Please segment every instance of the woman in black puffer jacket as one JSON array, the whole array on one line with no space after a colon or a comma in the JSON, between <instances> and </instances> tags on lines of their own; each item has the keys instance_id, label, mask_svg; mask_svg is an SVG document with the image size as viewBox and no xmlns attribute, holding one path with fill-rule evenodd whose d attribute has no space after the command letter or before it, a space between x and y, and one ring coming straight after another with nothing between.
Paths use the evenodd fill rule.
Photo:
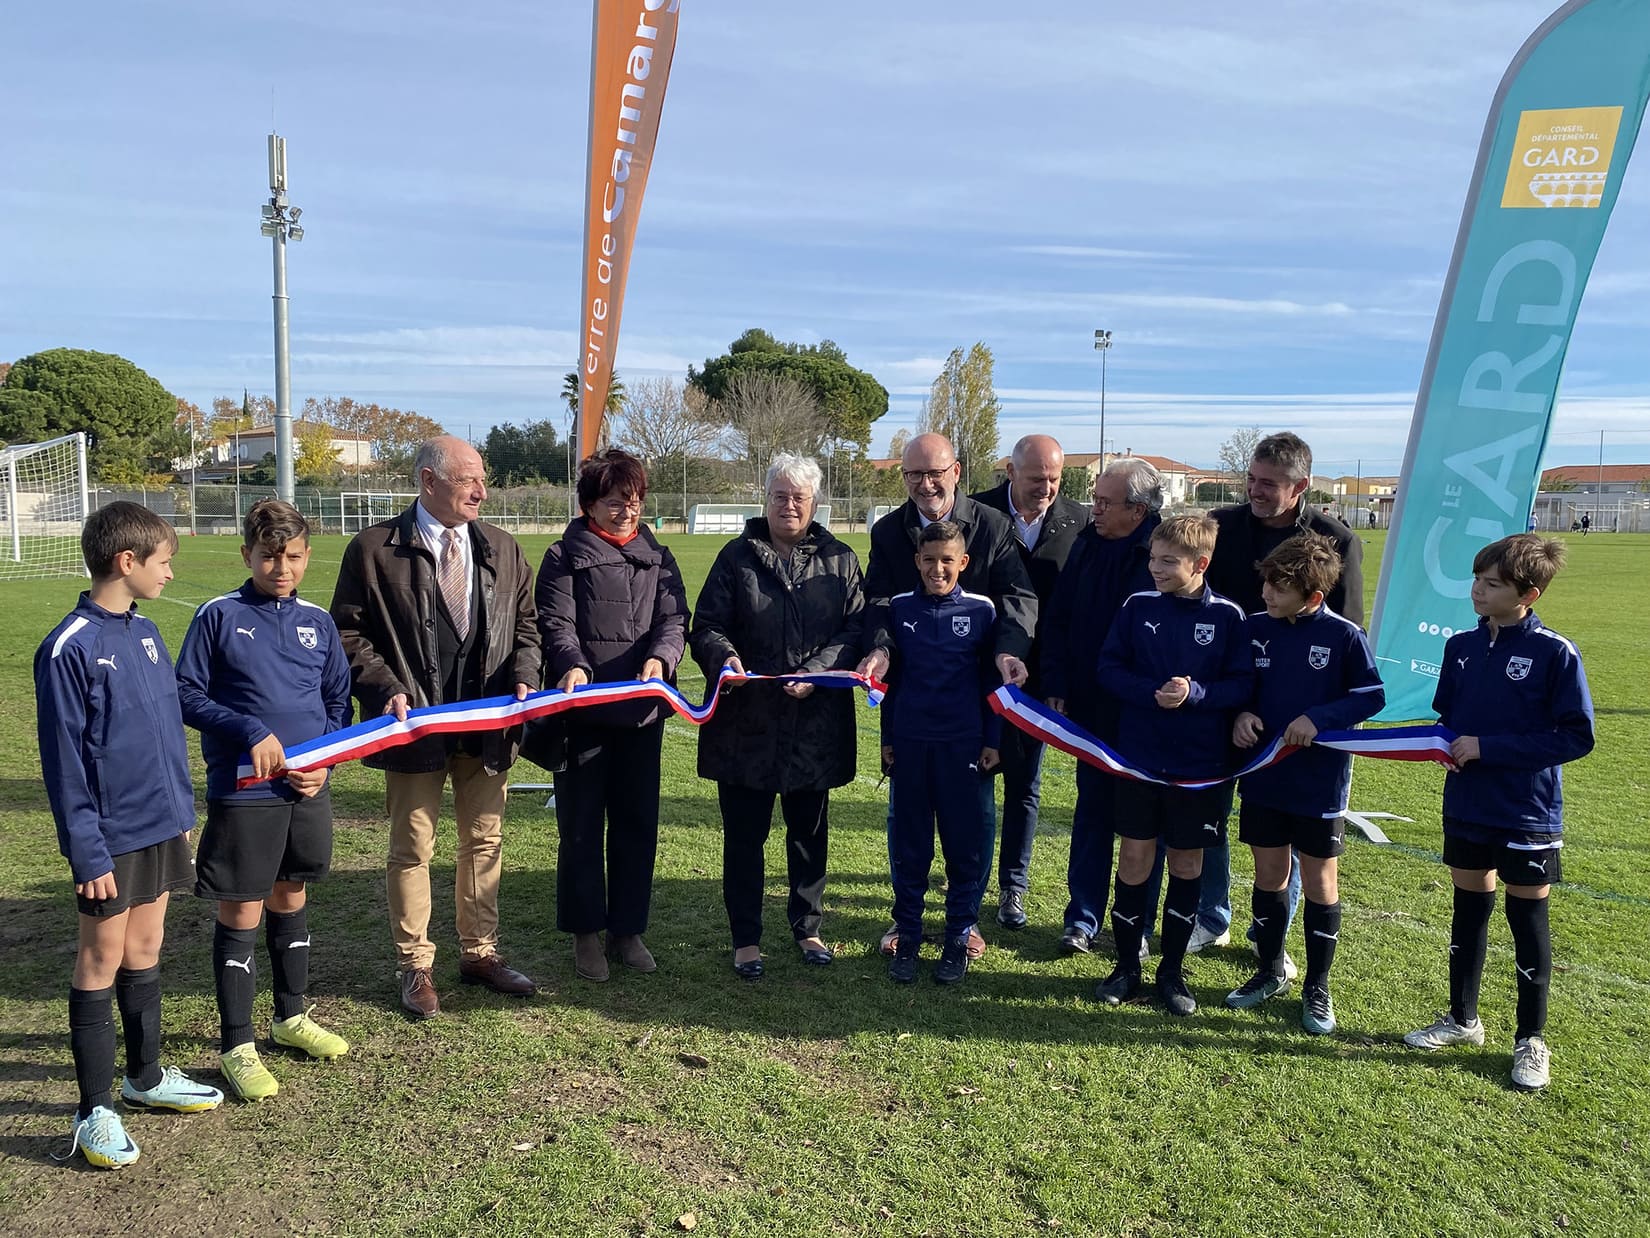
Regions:
<instances>
[{"instance_id":1,"label":"woman in black puffer jacket","mask_svg":"<svg viewBox=\"0 0 1650 1238\"><path fill-rule=\"evenodd\" d=\"M672 682L684 652L688 609L684 586L674 558L639 521L648 478L641 462L623 451L610 450L583 461L576 485L582 513L547 552L536 582L537 616L545 653L546 681L567 692L582 684L657 679ZM554 776L558 830L557 927L574 935L575 971L585 980L607 980L609 951L637 970L651 972L657 967L641 936L648 924L658 834L661 748L666 705L648 701L584 708L567 716L566 768Z\"/></svg>"},{"instance_id":2,"label":"woman in black puffer jacket","mask_svg":"<svg viewBox=\"0 0 1650 1238\"><path fill-rule=\"evenodd\" d=\"M852 781L856 770L855 692L832 688L815 691L812 685L754 682L731 686L699 736L698 773L716 782L724 826L724 897L732 934L734 973L755 980L764 971L760 947L764 848L777 795L786 827L789 926L806 962L826 966L834 956L819 936L827 858L829 790ZM854 552L813 520L822 471L813 460L781 454L768 469L764 517L755 518L719 553L697 601L691 636L692 654L711 683L726 665L761 675L852 669L858 660L863 599L860 568Z\"/></svg>"}]
</instances>

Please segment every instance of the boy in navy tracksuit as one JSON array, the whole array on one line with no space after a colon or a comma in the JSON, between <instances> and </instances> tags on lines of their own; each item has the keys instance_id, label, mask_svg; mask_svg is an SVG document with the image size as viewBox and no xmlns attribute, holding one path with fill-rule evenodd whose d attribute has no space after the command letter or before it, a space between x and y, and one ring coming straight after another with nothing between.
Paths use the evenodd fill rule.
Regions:
<instances>
[{"instance_id":1,"label":"boy in navy tracksuit","mask_svg":"<svg viewBox=\"0 0 1650 1238\"><path fill-rule=\"evenodd\" d=\"M69 997L70 1040L79 1095L69 1156L78 1148L90 1164L117 1169L136 1161L140 1152L112 1107L111 1084L116 1058L112 1004L118 1001L125 1035L128 1068L120 1092L127 1105L195 1112L221 1104L223 1094L159 1063L161 1003L158 960L169 892L194 883L189 837L195 814L184 733L171 661L157 627L136 611L136 601L158 598L169 580L178 538L169 523L135 503L115 502L91 514L80 539L92 586L42 643L33 660L43 778L63 855L70 862L79 911L79 945Z\"/></svg>"},{"instance_id":2,"label":"boy in navy tracksuit","mask_svg":"<svg viewBox=\"0 0 1650 1238\"><path fill-rule=\"evenodd\" d=\"M1561 881L1562 764L1588 754L1594 744L1593 706L1581 660L1572 642L1544 627L1531 608L1564 563L1563 543L1525 532L1482 548L1473 561L1472 602L1481 619L1476 629L1455 633L1446 643L1434 705L1441 723L1457 734L1450 751L1458 768L1446 776L1443 795L1444 861L1450 866L1455 895L1449 954L1450 1008L1434 1023L1404 1036L1408 1046L1429 1050L1462 1043L1483 1045L1486 1033L1476 1011L1497 872L1507 887L1506 915L1514 939L1518 997L1512 1083L1528 1091L1547 1085L1551 1058L1543 1037L1551 966L1548 902L1551 884Z\"/></svg>"},{"instance_id":3,"label":"boy in navy tracksuit","mask_svg":"<svg viewBox=\"0 0 1650 1238\"><path fill-rule=\"evenodd\" d=\"M1121 702L1117 750L1132 765L1159 778L1174 780L1221 780L1206 789L1194 789L1129 779L1119 780L1115 808L1120 841L1112 920L1119 963L1095 991L1106 1004L1118 1005L1132 997L1140 986L1139 948L1143 929L1156 918L1148 880L1159 836L1166 840L1169 877L1161 935L1162 953L1156 977L1157 994L1172 1014L1189 1015L1197 1008L1181 973L1197 910L1204 848L1222 840L1232 799L1228 750L1233 714L1250 699L1253 672L1242 609L1207 587L1204 579L1218 530L1214 520L1199 515L1165 519L1152 536L1149 569L1159 592L1133 594L1118 613L1099 658L1099 682Z\"/></svg>"},{"instance_id":4,"label":"boy in navy tracksuit","mask_svg":"<svg viewBox=\"0 0 1650 1238\"><path fill-rule=\"evenodd\" d=\"M1252 904L1260 965L1252 978L1225 999L1234 1010L1253 1007L1288 988L1283 951L1288 922L1287 888L1292 850L1301 856L1307 967L1303 989L1302 1028L1324 1036L1336 1026L1327 982L1341 928L1337 858L1344 850L1342 815L1347 809L1351 778L1351 755L1311 744L1319 730L1347 730L1377 713L1384 705L1384 692L1367 638L1358 626L1327 608L1323 600L1341 576L1342 561L1331 539L1310 532L1284 542L1259 564L1265 610L1249 616L1246 629L1255 669L1256 693L1253 705L1234 724L1233 739L1238 748L1251 749L1275 736L1301 749L1279 763L1241 779L1240 840L1251 847L1256 868Z\"/></svg>"},{"instance_id":5,"label":"boy in navy tracksuit","mask_svg":"<svg viewBox=\"0 0 1650 1238\"><path fill-rule=\"evenodd\" d=\"M995 609L989 598L964 592L957 581L969 561L961 528L948 520L930 523L920 535L916 557L923 592L900 594L891 600L889 628L894 638L894 662L882 719L884 768L891 772L893 918L899 935L888 973L896 983L911 983L916 976L923 910L937 827L947 875L945 942L933 979L945 985L962 981L968 968L967 940L976 922L991 860L991 836L979 813L980 783L999 762L1000 722L985 701L1000 678L993 668Z\"/></svg>"},{"instance_id":6,"label":"boy in navy tracksuit","mask_svg":"<svg viewBox=\"0 0 1650 1238\"><path fill-rule=\"evenodd\" d=\"M308 773L284 770L284 748L342 728L351 718L350 673L329 611L296 595L309 560L309 526L292 505L266 499L246 514L242 555L252 575L240 589L201 605L184 640L176 673L184 720L200 730L208 784L208 813L199 851L197 895L218 901L213 953L224 1074L241 1099L254 1102L276 1094L279 1085L256 1054L252 1024L257 927L267 908L266 942L274 990L273 1042L318 1058L335 1058L348 1050L348 1042L311 1020L305 1006L311 945L304 885L326 875L332 851L332 813L325 769ZM257 785L237 790L239 767L248 751Z\"/></svg>"}]
</instances>

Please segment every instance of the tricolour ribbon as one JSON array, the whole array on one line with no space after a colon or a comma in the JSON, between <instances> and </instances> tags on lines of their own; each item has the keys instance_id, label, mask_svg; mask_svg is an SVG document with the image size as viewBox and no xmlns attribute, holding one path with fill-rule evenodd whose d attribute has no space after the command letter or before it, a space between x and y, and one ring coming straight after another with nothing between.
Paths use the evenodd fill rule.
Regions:
<instances>
[{"instance_id":1,"label":"tricolour ribbon","mask_svg":"<svg viewBox=\"0 0 1650 1238\"><path fill-rule=\"evenodd\" d=\"M403 722L388 713L286 748L284 772L323 769L411 743L431 735L501 730L527 722L591 706L647 700L661 701L692 724L701 725L713 717L722 688L731 684L769 680L837 689L863 687L873 708L881 703L887 689L878 681L853 671L839 670L800 674L766 675L738 672L724 667L704 704L693 704L673 686L659 679L581 685L570 693L552 689L531 693L520 701L512 696L500 696L410 709ZM238 769L238 787L245 788L259 783L248 760L243 760Z\"/></svg>"},{"instance_id":2,"label":"tricolour ribbon","mask_svg":"<svg viewBox=\"0 0 1650 1238\"><path fill-rule=\"evenodd\" d=\"M1158 777L1136 767L1081 726L1030 697L1017 688L1006 685L995 690L989 699L992 710L1023 732L1099 770L1126 779L1201 790L1248 775L1283 760L1299 748L1274 738L1237 772L1219 778L1179 780ZM1439 724L1370 730L1319 731L1312 743L1361 756L1410 761L1432 761L1453 768L1449 745L1456 735Z\"/></svg>"}]
</instances>

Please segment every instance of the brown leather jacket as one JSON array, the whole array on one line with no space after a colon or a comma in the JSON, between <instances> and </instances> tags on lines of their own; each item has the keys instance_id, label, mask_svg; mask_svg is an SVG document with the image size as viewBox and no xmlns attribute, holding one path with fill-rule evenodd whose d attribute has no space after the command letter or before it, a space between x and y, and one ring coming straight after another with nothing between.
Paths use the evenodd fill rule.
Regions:
<instances>
[{"instance_id":1,"label":"brown leather jacket","mask_svg":"<svg viewBox=\"0 0 1650 1238\"><path fill-rule=\"evenodd\" d=\"M346 547L330 610L350 664L353 689L364 719L379 716L394 695L406 693L412 708L441 703L436 633L436 560L417 532L414 505L401 514L363 530ZM516 539L499 527L477 520L468 526L482 591L483 640L483 696L512 695L517 682L540 687L541 655L530 569ZM444 767L447 757L444 736L434 736L365 758L367 766L397 772L430 772ZM516 758L523 728L517 727L484 735L481 755L489 771L506 771Z\"/></svg>"}]
</instances>

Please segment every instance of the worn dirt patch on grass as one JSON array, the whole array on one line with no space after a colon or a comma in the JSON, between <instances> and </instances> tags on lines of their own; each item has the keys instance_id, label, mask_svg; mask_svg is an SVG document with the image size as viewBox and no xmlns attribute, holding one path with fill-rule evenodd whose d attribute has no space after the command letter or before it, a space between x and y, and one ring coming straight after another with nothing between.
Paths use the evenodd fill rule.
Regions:
<instances>
[{"instance_id":1,"label":"worn dirt patch on grass","mask_svg":"<svg viewBox=\"0 0 1650 1238\"><path fill-rule=\"evenodd\" d=\"M735 1166L721 1158L707 1140L693 1132L669 1125L643 1125L635 1123L620 1123L609 1129L609 1138L616 1148L641 1167L663 1173L680 1182L706 1190L725 1190L741 1185L742 1179Z\"/></svg>"}]
</instances>

